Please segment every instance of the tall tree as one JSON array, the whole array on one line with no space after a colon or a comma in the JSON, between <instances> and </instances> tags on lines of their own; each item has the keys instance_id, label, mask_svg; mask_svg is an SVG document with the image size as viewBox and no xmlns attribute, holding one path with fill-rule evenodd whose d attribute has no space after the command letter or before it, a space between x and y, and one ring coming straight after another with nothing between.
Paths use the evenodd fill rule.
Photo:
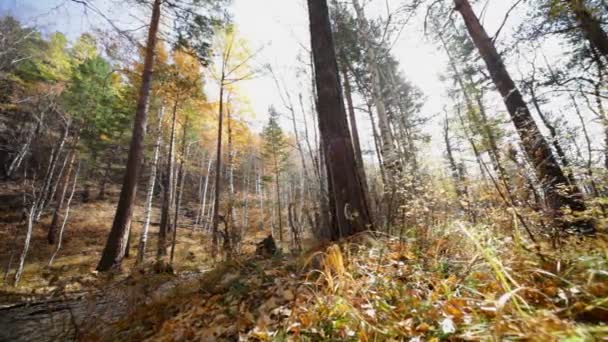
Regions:
<instances>
[{"instance_id":1,"label":"tall tree","mask_svg":"<svg viewBox=\"0 0 608 342\"><path fill-rule=\"evenodd\" d=\"M144 209L144 224L141 232L138 249L137 258L137 263L140 264L144 262L145 258L145 253L148 237L148 232L150 224L153 197L158 168L158 162L159 152L162 141L162 121L164 114L164 104L161 103L158 113L158 118L157 116L158 124L156 134L157 134L154 146L154 150L150 168L150 174L148 182L148 187L146 197L146 203Z\"/></svg>"},{"instance_id":2,"label":"tall tree","mask_svg":"<svg viewBox=\"0 0 608 342\"><path fill-rule=\"evenodd\" d=\"M542 182L545 193L547 205L555 217L561 218L561 211L562 207L568 207L575 212L581 212L585 210L585 206L581 199L582 195L568 185L568 181L552 152L549 145L535 123L522 95L512 79L494 45L493 41L487 34L473 10L468 0L454 0L456 9L461 15L465 23L468 32L486 65L493 81L501 95L522 142L527 155L534 166L538 177ZM594 229L591 222L585 221L580 223L586 231Z\"/></svg>"},{"instance_id":3,"label":"tall tree","mask_svg":"<svg viewBox=\"0 0 608 342\"><path fill-rule=\"evenodd\" d=\"M574 16L579 27L582 31L585 37L595 49L607 58L608 58L608 35L602 27L602 22L597 18L595 16L589 7L585 4L585 0L564 0L566 4Z\"/></svg>"},{"instance_id":4,"label":"tall tree","mask_svg":"<svg viewBox=\"0 0 608 342\"><path fill-rule=\"evenodd\" d=\"M351 137L349 131L339 77L334 44L326 0L308 0L311 40L318 104L319 127L326 164L330 202L331 224L331 231L330 238L334 240L370 229L371 223L368 207L364 200L364 190L356 168L356 164Z\"/></svg>"},{"instance_id":5,"label":"tall tree","mask_svg":"<svg viewBox=\"0 0 608 342\"><path fill-rule=\"evenodd\" d=\"M221 215L220 207L221 197L222 140L223 132L223 119L226 93L235 87L238 82L249 79L255 75L256 71L250 69L250 61L255 57L255 53L250 52L245 41L240 37L236 28L234 25L229 25L216 36L215 48L216 52L220 55L220 59L217 64L219 68L215 75L218 82L219 88L218 123L216 154L215 177L215 194L213 206L212 235L212 254L215 255L217 251L219 234L219 226Z\"/></svg>"},{"instance_id":6,"label":"tall tree","mask_svg":"<svg viewBox=\"0 0 608 342\"><path fill-rule=\"evenodd\" d=\"M399 157L394 145L394 136L390 126L390 123L383 92L376 48L373 43L372 36L372 31L366 18L363 9L358 0L353 0L353 4L357 17L357 22L358 30L365 54L366 66L370 75L371 87L371 95L377 113L381 142L381 151L387 174L388 185L394 192L398 174L401 167Z\"/></svg>"},{"instance_id":7,"label":"tall tree","mask_svg":"<svg viewBox=\"0 0 608 342\"><path fill-rule=\"evenodd\" d=\"M144 151L144 140L146 132L146 127L148 104L153 72L155 49L160 21L162 0L155 0L153 4L149 30L147 40L144 65L142 73L142 81L138 98L133 131L128 156L127 166L116 212L110 233L97 268L98 271L107 271L120 265L124 256L128 238L133 210L137 185L141 168L141 163Z\"/></svg>"},{"instance_id":8,"label":"tall tree","mask_svg":"<svg viewBox=\"0 0 608 342\"><path fill-rule=\"evenodd\" d=\"M262 153L264 164L268 167L270 172L274 179L275 183L279 236L279 240L283 243L283 231L282 210L280 181L282 172L285 170L288 158L288 144L281 128L278 123L279 114L273 107L269 107L269 119L262 133L262 137L264 142Z\"/></svg>"},{"instance_id":9,"label":"tall tree","mask_svg":"<svg viewBox=\"0 0 608 342\"><path fill-rule=\"evenodd\" d=\"M176 131L178 106L179 100L175 99L173 109L168 150L168 154L166 160L164 179L163 186L162 185L163 192L161 210L161 218L158 237L157 254L157 262L159 263L163 262L163 257L167 255L168 240L167 240L171 231L171 216L170 210L174 199L174 195L173 191L175 179L174 170L175 148L175 139Z\"/></svg>"}]
</instances>

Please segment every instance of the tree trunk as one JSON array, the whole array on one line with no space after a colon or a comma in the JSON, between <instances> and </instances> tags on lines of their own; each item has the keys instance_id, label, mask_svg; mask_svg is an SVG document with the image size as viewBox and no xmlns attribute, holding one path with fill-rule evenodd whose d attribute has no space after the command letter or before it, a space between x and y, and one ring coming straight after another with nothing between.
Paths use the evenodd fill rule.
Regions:
<instances>
[{"instance_id":1,"label":"tree trunk","mask_svg":"<svg viewBox=\"0 0 608 342\"><path fill-rule=\"evenodd\" d=\"M12 161L9 166L6 172L7 177L11 177L15 171L19 168L23 160L29 149L29 147L34 136L34 132L27 136L29 137L28 138L21 148L18 153ZM32 129L32 132L36 130Z\"/></svg>"},{"instance_id":2,"label":"tree trunk","mask_svg":"<svg viewBox=\"0 0 608 342\"><path fill-rule=\"evenodd\" d=\"M508 111L520 137L526 152L534 166L538 177L544 187L547 205L554 217L561 218L561 207L566 206L575 212L585 211L585 206L581 199L581 194L567 185L568 181L556 160L548 144L535 123L523 98L505 67L499 54L472 9L468 0L454 0L457 9L461 14L471 37L479 52L486 64L494 83L502 96ZM584 230L593 230L591 222L579 222ZM566 187L567 194L563 194L560 188Z\"/></svg>"},{"instance_id":3,"label":"tree trunk","mask_svg":"<svg viewBox=\"0 0 608 342\"><path fill-rule=\"evenodd\" d=\"M99 192L97 198L98 200L102 201L106 199L107 184L110 179L110 175L112 171L112 164L114 155L114 151L110 150L110 155L105 157L107 158L104 173L100 182L99 188Z\"/></svg>"},{"instance_id":4,"label":"tree trunk","mask_svg":"<svg viewBox=\"0 0 608 342\"><path fill-rule=\"evenodd\" d=\"M219 211L221 188L221 166L222 144L222 135L223 113L224 81L224 74L222 70L222 77L220 81L220 94L218 116L218 133L217 138L216 159L215 182L215 195L213 209L212 234L212 249L211 253L214 258L216 256L218 245L218 229L220 216Z\"/></svg>"},{"instance_id":5,"label":"tree trunk","mask_svg":"<svg viewBox=\"0 0 608 342\"><path fill-rule=\"evenodd\" d=\"M109 235L100 261L97 267L97 271L107 271L113 268L119 267L125 254L126 244L132 216L134 203L144 150L144 140L146 132L146 121L149 97L152 79L156 41L161 14L161 8L162 0L155 0L152 9L152 15L148 35L142 77L142 83L140 88L134 124L134 128L129 151L125 175L111 231Z\"/></svg>"},{"instance_id":6,"label":"tree trunk","mask_svg":"<svg viewBox=\"0 0 608 342\"><path fill-rule=\"evenodd\" d=\"M460 105L457 105L456 111L460 122L464 132L465 137L468 143L469 143L474 154L479 168L482 179L486 180L486 171L482 157L480 152L474 139L470 133L469 135L470 127L465 122L461 110Z\"/></svg>"},{"instance_id":7,"label":"tree trunk","mask_svg":"<svg viewBox=\"0 0 608 342\"><path fill-rule=\"evenodd\" d=\"M208 190L209 179L211 168L212 162L212 158L210 155L209 158L207 166L207 171L205 175L204 187L202 192L201 195L201 202L202 200L200 211L200 219L196 221L199 223L204 219L206 206L206 202Z\"/></svg>"},{"instance_id":8,"label":"tree trunk","mask_svg":"<svg viewBox=\"0 0 608 342\"><path fill-rule=\"evenodd\" d=\"M367 206L369 206L369 193L367 181L360 143L358 127L353 103L351 86L346 66L342 65L342 74L344 81L344 87L348 112L351 136L354 149L356 164L357 162L357 169L365 197L364 199Z\"/></svg>"},{"instance_id":9,"label":"tree trunk","mask_svg":"<svg viewBox=\"0 0 608 342\"><path fill-rule=\"evenodd\" d=\"M56 248L49 261L48 266L51 266L59 251L62 245L63 235L67 221L68 221L69 214L71 201L72 201L77 183L78 176L80 165L78 165L74 173L74 177L70 195L67 201L66 206L66 210L61 228L60 227L58 240Z\"/></svg>"},{"instance_id":10,"label":"tree trunk","mask_svg":"<svg viewBox=\"0 0 608 342\"><path fill-rule=\"evenodd\" d=\"M205 227L205 231L211 231L212 229L214 213L215 213L215 204L214 197L212 197L213 201L210 200L211 205L210 205L207 213L206 214L207 219L206 222ZM210 192L210 196L215 196L214 185L212 182Z\"/></svg>"},{"instance_id":11,"label":"tree trunk","mask_svg":"<svg viewBox=\"0 0 608 342\"><path fill-rule=\"evenodd\" d=\"M590 189L589 193L591 193L595 198L599 197L599 193L596 186L593 173L593 152L591 138L588 131L586 121L581 112L576 101L576 100L572 94L570 94L573 104L575 108L575 112L581 123L582 132L585 140L587 152L586 168L586 172L589 180Z\"/></svg>"},{"instance_id":12,"label":"tree trunk","mask_svg":"<svg viewBox=\"0 0 608 342\"><path fill-rule=\"evenodd\" d=\"M551 137L551 141L559 159L566 170L566 175L571 187L577 186L571 167L570 163L559 141L559 138L556 127L550 122L541 109L539 101L537 97L533 86L530 86L529 89L532 102L537 114L541 119L543 123L547 128Z\"/></svg>"},{"instance_id":13,"label":"tree trunk","mask_svg":"<svg viewBox=\"0 0 608 342\"><path fill-rule=\"evenodd\" d=\"M463 191L463 181L460 169L457 164L453 154L453 151L449 135L449 122L446 113L446 117L444 123L444 131L443 129L444 136L444 140L446 147L446 154L449 164L452 177L454 181L456 192L458 199L465 199L467 195L465 191Z\"/></svg>"},{"instance_id":14,"label":"tree trunk","mask_svg":"<svg viewBox=\"0 0 608 342\"><path fill-rule=\"evenodd\" d=\"M53 180L59 157L62 151L68 136L70 125L69 120L66 124L64 131L53 152L49 161L49 166L48 171L45 177L43 188L40 194L35 216L34 220L37 222L40 218L43 212L51 198Z\"/></svg>"},{"instance_id":15,"label":"tree trunk","mask_svg":"<svg viewBox=\"0 0 608 342\"><path fill-rule=\"evenodd\" d=\"M481 122L482 128L485 135L488 141L490 149L490 154L493 164L496 173L503 183L506 189L510 192L509 178L506 171L503 166L501 160L501 156L499 152L497 139L490 125L490 122L486 113L485 107L483 101L483 94L481 93L475 96L476 102L478 106Z\"/></svg>"},{"instance_id":16,"label":"tree trunk","mask_svg":"<svg viewBox=\"0 0 608 342\"><path fill-rule=\"evenodd\" d=\"M76 146L78 142L78 138L77 138L74 145L73 149L70 154L66 172L65 173L64 179L62 182L61 189L58 197L56 201L52 220L48 231L47 238L48 243L52 245L56 243L57 234L57 230L61 213L63 209L64 202L67 191L69 185L69 181L71 173L76 157L77 152L76 150Z\"/></svg>"},{"instance_id":17,"label":"tree trunk","mask_svg":"<svg viewBox=\"0 0 608 342\"><path fill-rule=\"evenodd\" d=\"M32 142L40 130L42 126L44 118L44 112L42 112L40 118L36 118L37 120L36 126L30 129L29 133L24 144L10 164L6 172L6 177L11 177L14 172L18 170L23 160L27 154L30 146Z\"/></svg>"},{"instance_id":18,"label":"tree trunk","mask_svg":"<svg viewBox=\"0 0 608 342\"><path fill-rule=\"evenodd\" d=\"M372 228L368 209L364 199L365 194L357 170L352 141L348 127L340 83L327 4L327 0L308 0L308 5L311 35L311 44L315 69L316 85L318 100L319 129L322 137L322 145L325 156L329 186L330 210L332 221L330 239L335 240Z\"/></svg>"},{"instance_id":19,"label":"tree trunk","mask_svg":"<svg viewBox=\"0 0 608 342\"><path fill-rule=\"evenodd\" d=\"M162 118L164 114L164 107L162 103L158 113L158 120L157 135L154 147L154 154L151 163L151 167L146 198L146 202L144 212L144 224L141 232L138 249L137 260L137 264L143 263L145 258L145 251L147 244L152 208L152 204L154 195L155 182L157 177L159 152L162 141Z\"/></svg>"},{"instance_id":20,"label":"tree trunk","mask_svg":"<svg viewBox=\"0 0 608 342\"><path fill-rule=\"evenodd\" d=\"M63 179L64 172L67 165L67 163L70 158L70 153L66 153L64 157L63 162L57 174L57 179L54 183L49 197L51 199L49 200L56 199L57 191L57 190L61 184L61 179Z\"/></svg>"},{"instance_id":21,"label":"tree trunk","mask_svg":"<svg viewBox=\"0 0 608 342\"><path fill-rule=\"evenodd\" d=\"M601 26L601 22L596 18L593 15L589 9L585 5L584 0L566 0L568 6L572 12L577 22L585 37L595 49L596 49L608 59L608 36Z\"/></svg>"},{"instance_id":22,"label":"tree trunk","mask_svg":"<svg viewBox=\"0 0 608 342\"><path fill-rule=\"evenodd\" d=\"M283 232L282 213L280 193L280 185L279 181L280 177L280 171L278 165L277 159L277 155L276 150L273 154L274 163L275 171L275 181L277 201L277 215L278 219L279 237L279 241L283 244Z\"/></svg>"},{"instance_id":23,"label":"tree trunk","mask_svg":"<svg viewBox=\"0 0 608 342\"><path fill-rule=\"evenodd\" d=\"M380 171L382 179L383 184L386 184L386 171L384 166L382 154L380 148L381 145L380 136L377 131L374 117L371 104L366 99L368 112L372 129L372 133L374 138L374 144L377 160L378 158L378 164Z\"/></svg>"},{"instance_id":24,"label":"tree trunk","mask_svg":"<svg viewBox=\"0 0 608 342\"><path fill-rule=\"evenodd\" d=\"M175 196L175 208L173 224L174 226L172 242L170 257L170 264L173 264L174 258L174 254L176 242L178 223L181 201L183 193L184 181L186 177L185 172L184 163L189 154L188 149L186 145L187 139L187 125L188 127L187 116L183 126L181 155L176 182L177 188Z\"/></svg>"},{"instance_id":25,"label":"tree trunk","mask_svg":"<svg viewBox=\"0 0 608 342\"><path fill-rule=\"evenodd\" d=\"M25 264L26 257L28 252L32 234L33 229L35 209L35 204L31 205L27 218L27 227L26 234L22 251L19 261L19 265L14 276L13 282L13 286L16 286L21 278Z\"/></svg>"},{"instance_id":26,"label":"tree trunk","mask_svg":"<svg viewBox=\"0 0 608 342\"><path fill-rule=\"evenodd\" d=\"M226 116L227 124L227 139L228 137L227 146L227 173L229 185L229 189L228 208L230 216L227 222L231 224L237 221L236 209L234 203L235 194L234 177L234 157L235 153L233 149L232 120L230 107L228 106L226 111L227 117ZM230 104L230 97L228 94L227 99L227 103Z\"/></svg>"},{"instance_id":27,"label":"tree trunk","mask_svg":"<svg viewBox=\"0 0 608 342\"><path fill-rule=\"evenodd\" d=\"M163 257L167 255L167 240L171 224L170 211L173 200L174 175L173 170L175 143L175 134L177 119L177 111L178 103L176 99L173 109L171 131L168 150L169 149L165 171L163 190L163 199L161 209L161 215L157 251L157 261L161 262Z\"/></svg>"},{"instance_id":28,"label":"tree trunk","mask_svg":"<svg viewBox=\"0 0 608 342\"><path fill-rule=\"evenodd\" d=\"M314 156L314 151L310 142L309 136L308 125L306 118L306 114L303 102L302 96L301 92L298 96L299 98L299 102L301 109L302 113L302 117L304 125L304 136L307 146L312 165L314 170L314 173L318 180L320 179L319 166L317 160Z\"/></svg>"},{"instance_id":29,"label":"tree trunk","mask_svg":"<svg viewBox=\"0 0 608 342\"><path fill-rule=\"evenodd\" d=\"M258 194L259 198L260 218L260 227L263 228L264 226L265 221L266 223L264 216L264 200L263 185L262 178L263 168L260 160L260 165L258 165L257 186Z\"/></svg>"},{"instance_id":30,"label":"tree trunk","mask_svg":"<svg viewBox=\"0 0 608 342\"><path fill-rule=\"evenodd\" d=\"M295 115L295 111L293 107L290 102L290 106L289 109L291 113L291 119L294 132L294 135L302 166L303 174L305 180L308 180L308 173L307 166L305 161L305 157L303 148L299 135L297 127Z\"/></svg>"},{"instance_id":31,"label":"tree trunk","mask_svg":"<svg viewBox=\"0 0 608 342\"><path fill-rule=\"evenodd\" d=\"M387 174L388 187L394 187L397 174L400 169L398 154L395 150L394 143L394 138L390 128L389 120L382 95L382 89L380 81L380 75L377 63L377 57L374 49L371 45L368 31L369 27L362 8L357 0L353 0L353 4L357 17L357 22L358 30L363 36L359 37L363 45L363 49L366 51L365 56L367 66L371 76L371 83L372 89L371 93L375 108L378 115L378 126L380 131L381 143L381 151Z\"/></svg>"},{"instance_id":32,"label":"tree trunk","mask_svg":"<svg viewBox=\"0 0 608 342\"><path fill-rule=\"evenodd\" d=\"M447 55L450 67L460 88L463 95L467 114L467 118L470 123L470 113L475 111L472 99L469 93L459 70L456 64L456 61L452 54L446 41L439 27L436 28L440 32L438 36ZM486 179L486 173L482 163L482 158L480 153L472 136L467 135L467 139L473 150L482 178ZM466 134L467 127L460 112L460 108L457 109L459 120ZM496 172L500 175L498 168ZM472 132L474 136L476 132Z\"/></svg>"},{"instance_id":33,"label":"tree trunk","mask_svg":"<svg viewBox=\"0 0 608 342\"><path fill-rule=\"evenodd\" d=\"M250 162L248 166L248 170L246 170L246 174L243 186L243 200L244 204L243 213L242 225L243 229L247 229L248 223L248 214L249 206L248 208L249 192L251 175L252 171L252 166Z\"/></svg>"}]
</instances>

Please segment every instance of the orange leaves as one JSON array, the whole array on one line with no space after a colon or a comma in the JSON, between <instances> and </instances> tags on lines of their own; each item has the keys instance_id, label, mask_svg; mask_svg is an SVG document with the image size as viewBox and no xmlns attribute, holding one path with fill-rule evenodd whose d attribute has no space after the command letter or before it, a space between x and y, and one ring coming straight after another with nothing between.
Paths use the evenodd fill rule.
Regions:
<instances>
[{"instance_id":1,"label":"orange leaves","mask_svg":"<svg viewBox=\"0 0 608 342\"><path fill-rule=\"evenodd\" d=\"M463 318L465 314L464 310L467 305L466 301L462 299L450 299L443 304L443 310L445 314L454 317L454 318L459 320Z\"/></svg>"},{"instance_id":2,"label":"orange leaves","mask_svg":"<svg viewBox=\"0 0 608 342\"><path fill-rule=\"evenodd\" d=\"M192 300L190 306L164 326L163 332L186 339L223 340L237 337L244 341L297 340L356 340L360 341L415 340L421 341L515 339L552 341L571 337L578 340L592 340L608 333L604 326L590 326L608 318L605 299L608 286L601 270L605 269L606 260L599 258L572 258L567 272L554 267L556 274L538 268L538 262L519 251L496 249L493 253L521 286L505 290L489 261L474 256L475 250L452 252L456 240L445 238L426 242L429 253L416 253L416 245L404 245L390 239L364 246L344 244L331 246L321 253L323 260L316 263L320 270L299 274L286 272L285 260L280 264L262 261L255 267L244 266L223 273L222 288L208 290L214 292Z\"/></svg>"},{"instance_id":3,"label":"orange leaves","mask_svg":"<svg viewBox=\"0 0 608 342\"><path fill-rule=\"evenodd\" d=\"M416 257L414 253L411 250L407 249L402 249L400 248L399 250L394 252L390 252L389 257L394 260L401 261L405 261L414 260Z\"/></svg>"}]
</instances>

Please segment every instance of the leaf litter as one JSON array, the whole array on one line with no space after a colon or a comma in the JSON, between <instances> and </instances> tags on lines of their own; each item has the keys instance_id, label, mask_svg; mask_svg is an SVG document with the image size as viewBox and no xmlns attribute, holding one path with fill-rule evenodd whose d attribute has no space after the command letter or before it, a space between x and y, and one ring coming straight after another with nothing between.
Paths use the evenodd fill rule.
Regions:
<instances>
[{"instance_id":1,"label":"leaf litter","mask_svg":"<svg viewBox=\"0 0 608 342\"><path fill-rule=\"evenodd\" d=\"M257 257L227 262L202 278L198 289L169 302L143 309L169 311L170 315L154 315L142 320L147 329L132 329L129 336L158 341L192 340L205 341L416 341L507 339L511 340L576 341L608 339L608 244L603 237L581 241L568 241L557 251L541 245L542 259L531 245L515 248L483 227L470 227L465 230L454 227L437 233L436 237L423 240L412 238L406 241L382 237L358 237L342 243L318 248L299 257L278 256L267 259ZM568 247L569 243L577 244L576 249Z\"/></svg>"}]
</instances>

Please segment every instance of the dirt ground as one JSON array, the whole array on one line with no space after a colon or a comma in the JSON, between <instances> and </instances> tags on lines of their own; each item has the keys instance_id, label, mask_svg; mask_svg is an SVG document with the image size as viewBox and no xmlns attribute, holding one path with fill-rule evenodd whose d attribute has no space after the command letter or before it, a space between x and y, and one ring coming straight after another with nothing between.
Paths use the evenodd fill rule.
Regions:
<instances>
[{"instance_id":1,"label":"dirt ground","mask_svg":"<svg viewBox=\"0 0 608 342\"><path fill-rule=\"evenodd\" d=\"M101 277L108 277L97 274L95 268L99 260L109 232L115 211L117 191L115 191L104 201L94 201L83 203L76 199L72 206L69 219L64 232L62 246L52 266L47 265L56 247L47 244L46 237L52 216L48 212L34 227L25 267L21 280L17 287L12 286L12 281L19 256L22 251L26 228L21 213L14 210L0 210L0 304L26 300L58 292L66 293L82 291L86 287L96 285ZM213 258L209 253L211 241L210 233L201 231L199 227L193 230L193 220L187 217L180 217L174 263L173 269L176 273L187 272L198 272L209 268ZM110 275L116 277L126 276L134 269L139 238L143 222L143 200L139 198L135 209L132 226L133 242L130 247L131 257L124 260L121 275L116 274ZM258 228L258 225L252 225L244 234L241 253L251 253L255 251L255 245L269 233ZM153 207L146 259L149 263L154 260L158 231L159 209ZM1 193L9 195L11 189L3 188ZM253 222L256 214L252 210L250 214Z\"/></svg>"}]
</instances>

